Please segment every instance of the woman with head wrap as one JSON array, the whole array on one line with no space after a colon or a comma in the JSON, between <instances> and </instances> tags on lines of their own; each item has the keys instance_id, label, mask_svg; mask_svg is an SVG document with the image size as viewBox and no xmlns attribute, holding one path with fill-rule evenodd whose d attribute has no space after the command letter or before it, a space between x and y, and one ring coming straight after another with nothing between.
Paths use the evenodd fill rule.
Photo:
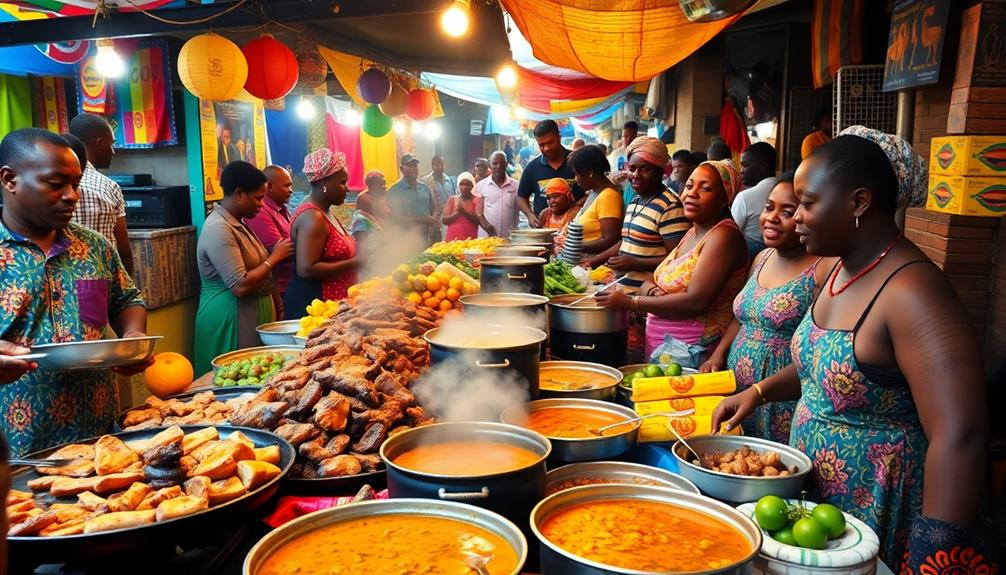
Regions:
<instances>
[{"instance_id":1,"label":"woman with head wrap","mask_svg":"<svg viewBox=\"0 0 1006 575\"><path fill-rule=\"evenodd\" d=\"M311 192L294 214L291 232L295 250L295 273L285 296L286 307L293 317L299 317L314 299L333 300L345 298L349 287L356 283L359 262L356 241L331 212L331 207L343 204L346 196L348 176L344 154L321 148L305 156L304 172L311 184Z\"/></svg>"},{"instance_id":2,"label":"woman with head wrap","mask_svg":"<svg viewBox=\"0 0 1006 575\"><path fill-rule=\"evenodd\" d=\"M256 327L274 320L278 298L272 276L272 268L290 257L292 250L290 240L281 239L270 254L243 220L254 217L261 207L265 195L267 178L261 170L244 161L233 161L223 169L220 180L224 196L206 219L197 244L197 264L201 278L200 300L195 321L195 368L199 374L209 372L212 358L230 351L260 345Z\"/></svg>"},{"instance_id":3,"label":"woman with head wrap","mask_svg":"<svg viewBox=\"0 0 1006 575\"><path fill-rule=\"evenodd\" d=\"M376 249L380 242L379 236L383 233L386 221L390 214L387 198L387 182L383 173L378 170L372 170L364 176L364 182L367 188L357 196L356 207L351 220L350 231L361 250ZM364 243L370 244L368 248L364 249Z\"/></svg>"},{"instance_id":4,"label":"woman with head wrap","mask_svg":"<svg viewBox=\"0 0 1006 575\"><path fill-rule=\"evenodd\" d=\"M442 221L447 227L446 236L446 241L473 239L478 237L478 230L480 226L491 235L495 235L495 231L483 215L482 198L475 196L473 192L476 183L473 175L468 172L463 172L457 176L457 185L459 193L448 198L444 206Z\"/></svg>"},{"instance_id":5,"label":"woman with head wrap","mask_svg":"<svg viewBox=\"0 0 1006 575\"><path fill-rule=\"evenodd\" d=\"M567 236L568 224L576 218L579 210L574 208L576 202L573 195L572 189L567 181L562 178L553 178L547 182L544 191L548 207L537 214L542 228L559 230L554 239L554 252L557 256L562 250Z\"/></svg>"},{"instance_id":6,"label":"woman with head wrap","mask_svg":"<svg viewBox=\"0 0 1006 575\"><path fill-rule=\"evenodd\" d=\"M816 149L798 168L794 186L801 203L794 217L808 253L841 258L792 338L793 365L720 404L713 420L733 427L760 403L799 399L792 423L791 444L812 458L815 497L834 504L869 524L880 535L880 559L901 573L994 572L992 529L978 527L987 454L988 419L981 357L965 310L945 276L898 228L893 217L898 206L920 205L925 196L925 162L900 138L856 126Z\"/></svg>"},{"instance_id":7,"label":"woman with head wrap","mask_svg":"<svg viewBox=\"0 0 1006 575\"><path fill-rule=\"evenodd\" d=\"M732 219L728 208L740 185L740 176L730 161L704 162L697 167L688 180L681 198L685 216L693 225L674 249L655 270L652 282L645 282L637 295L629 296L616 290L597 295L599 303L611 309L628 309L647 314L645 351L647 357L666 340L675 339L691 346L699 346L708 352L714 349L733 317L732 302L746 281L748 259L746 240ZM654 175L659 181L662 171Z\"/></svg>"}]
</instances>

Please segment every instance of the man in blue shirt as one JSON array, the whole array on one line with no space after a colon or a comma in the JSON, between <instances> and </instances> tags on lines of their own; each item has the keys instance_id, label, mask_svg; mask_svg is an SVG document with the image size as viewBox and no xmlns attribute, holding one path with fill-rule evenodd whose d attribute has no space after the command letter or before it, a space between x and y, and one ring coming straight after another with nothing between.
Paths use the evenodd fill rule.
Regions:
<instances>
[{"instance_id":1,"label":"man in blue shirt","mask_svg":"<svg viewBox=\"0 0 1006 575\"><path fill-rule=\"evenodd\" d=\"M553 120L543 120L536 125L534 132L541 154L529 162L522 173L517 192L517 201L519 210L524 213L530 226L534 228L541 227L537 215L548 207L544 191L549 181L554 178L561 178L566 180L572 188L575 200L579 201L585 194L576 184L574 172L567 162L570 151L564 148L561 143L558 124ZM533 207L530 199L533 195Z\"/></svg>"},{"instance_id":2,"label":"man in blue shirt","mask_svg":"<svg viewBox=\"0 0 1006 575\"><path fill-rule=\"evenodd\" d=\"M425 243L424 248L440 240L440 223L434 216L437 207L430 188L419 180L419 160L410 153L406 153L400 160L401 179L388 189L388 202L392 219L405 229L417 230Z\"/></svg>"}]
</instances>

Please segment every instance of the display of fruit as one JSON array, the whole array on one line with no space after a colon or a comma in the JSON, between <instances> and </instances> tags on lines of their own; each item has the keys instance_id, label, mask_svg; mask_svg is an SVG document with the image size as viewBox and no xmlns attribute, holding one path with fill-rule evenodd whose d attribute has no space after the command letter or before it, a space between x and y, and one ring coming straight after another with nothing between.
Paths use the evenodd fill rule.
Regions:
<instances>
[{"instance_id":1,"label":"display of fruit","mask_svg":"<svg viewBox=\"0 0 1006 575\"><path fill-rule=\"evenodd\" d=\"M143 372L146 385L151 394L159 398L175 395L182 392L191 385L194 375L194 367L184 355L173 352L163 352L154 355L154 363Z\"/></svg>"},{"instance_id":2,"label":"display of fruit","mask_svg":"<svg viewBox=\"0 0 1006 575\"><path fill-rule=\"evenodd\" d=\"M828 541L842 537L846 529L846 522L844 514L838 507L826 503L818 504L810 511L803 503L791 504L776 496L768 495L759 499L755 506L754 518L759 527L769 532L773 539L781 543L809 549L824 549Z\"/></svg>"},{"instance_id":3,"label":"display of fruit","mask_svg":"<svg viewBox=\"0 0 1006 575\"><path fill-rule=\"evenodd\" d=\"M505 242L504 238L492 237L465 240L443 241L435 243L426 250L427 253L438 255L452 255L463 258L466 250L479 251L486 255L492 254L497 246Z\"/></svg>"},{"instance_id":4,"label":"display of fruit","mask_svg":"<svg viewBox=\"0 0 1006 575\"><path fill-rule=\"evenodd\" d=\"M325 301L318 299L314 299L305 309L306 315L301 317L297 334L298 337L306 337L313 331L325 323L327 319L332 317L337 313L340 308L340 302L331 300ZM359 286L350 286L348 296L353 297L359 294L353 292L355 287L358 293Z\"/></svg>"},{"instance_id":5,"label":"display of fruit","mask_svg":"<svg viewBox=\"0 0 1006 575\"><path fill-rule=\"evenodd\" d=\"M672 362L664 364L652 363L640 370L626 374L623 379L623 385L631 388L636 380L642 378L649 378L666 376L670 377L674 377L682 375L682 366L675 362Z\"/></svg>"},{"instance_id":6,"label":"display of fruit","mask_svg":"<svg viewBox=\"0 0 1006 575\"><path fill-rule=\"evenodd\" d=\"M281 369L287 360L286 356L280 353L262 353L246 359L238 360L221 366L214 376L214 385L220 387L254 385L260 385L266 382L269 377Z\"/></svg>"}]
</instances>

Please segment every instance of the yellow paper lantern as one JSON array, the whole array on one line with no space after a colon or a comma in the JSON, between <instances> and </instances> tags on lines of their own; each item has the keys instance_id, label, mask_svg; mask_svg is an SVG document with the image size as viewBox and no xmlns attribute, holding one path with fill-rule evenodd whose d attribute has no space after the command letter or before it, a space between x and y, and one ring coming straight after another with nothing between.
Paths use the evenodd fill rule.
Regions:
<instances>
[{"instance_id":1,"label":"yellow paper lantern","mask_svg":"<svg viewBox=\"0 0 1006 575\"><path fill-rule=\"evenodd\" d=\"M213 33L208 33L193 37L184 44L178 56L178 72L182 83L192 94L201 99L212 101L222 101L234 99L242 90L248 77L248 67L246 59L240 48L228 39Z\"/></svg>"}]
</instances>

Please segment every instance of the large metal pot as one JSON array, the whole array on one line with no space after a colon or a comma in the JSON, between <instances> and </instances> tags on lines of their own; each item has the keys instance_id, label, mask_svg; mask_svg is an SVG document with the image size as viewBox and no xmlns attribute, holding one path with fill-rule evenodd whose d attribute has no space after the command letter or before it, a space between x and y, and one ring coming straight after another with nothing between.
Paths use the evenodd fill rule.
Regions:
<instances>
[{"instance_id":1,"label":"large metal pot","mask_svg":"<svg viewBox=\"0 0 1006 575\"><path fill-rule=\"evenodd\" d=\"M739 575L748 571L747 567L757 555L762 543L761 529L749 518L732 507L703 496L661 487L617 484L604 484L579 487L555 493L542 501L533 510L531 516L531 528L540 545L541 575L656 575L650 572L609 566L586 559L557 546L542 535L540 528L550 515L558 510L592 501L607 499L641 499L671 504L698 512L726 523L737 529L751 544L750 554L732 565L707 571L688 573L692 575L734 574ZM644 516L640 521L647 521Z\"/></svg>"},{"instance_id":2,"label":"large metal pot","mask_svg":"<svg viewBox=\"0 0 1006 575\"><path fill-rule=\"evenodd\" d=\"M576 361L547 361L540 364L540 378L544 385L540 385L540 397L545 398L570 398L591 399L609 401L615 397L616 390L624 378L620 371L608 366L596 363ZM548 373L560 369L565 370L575 370L584 374L602 379L610 379L610 381L584 389L565 389L550 380L553 376ZM555 377L556 381L562 381L562 377Z\"/></svg>"},{"instance_id":3,"label":"large metal pot","mask_svg":"<svg viewBox=\"0 0 1006 575\"><path fill-rule=\"evenodd\" d=\"M537 399L539 392L539 371L541 346L547 337L545 332L536 328L505 326L497 324L487 324L484 330L463 339L449 339L443 336L443 328L435 328L425 333L423 337L430 345L431 365L450 362L462 372L477 377L498 373L501 380L510 377L522 378L527 384L526 390L530 399Z\"/></svg>"},{"instance_id":4,"label":"large metal pot","mask_svg":"<svg viewBox=\"0 0 1006 575\"><path fill-rule=\"evenodd\" d=\"M317 511L293 520L267 534L251 549L245 559L242 571L243 575L257 575L267 559L285 545L300 537L319 529L346 521L378 516L431 516L461 521L478 526L499 536L513 548L518 558L517 568L506 573L510 575L518 575L528 556L528 546L526 538L514 523L495 513L458 503L423 499L393 499L361 502ZM362 540L360 545L367 545Z\"/></svg>"},{"instance_id":5,"label":"large metal pot","mask_svg":"<svg viewBox=\"0 0 1006 575\"><path fill-rule=\"evenodd\" d=\"M390 436L381 446L380 455L388 470L388 487L391 498L413 497L459 501L496 512L522 526L526 525L529 512L545 494L546 460L551 453L552 447L549 440L536 432L515 426L488 422L456 422L435 424L416 428ZM539 455L539 459L530 465L495 475L450 476L425 473L399 466L393 461L400 455L418 446L457 441L510 444L527 449Z\"/></svg>"},{"instance_id":6,"label":"large metal pot","mask_svg":"<svg viewBox=\"0 0 1006 575\"><path fill-rule=\"evenodd\" d=\"M560 230L557 228L528 228L524 229L515 229L510 231L510 238L513 243L541 243L553 240Z\"/></svg>"},{"instance_id":7,"label":"large metal pot","mask_svg":"<svg viewBox=\"0 0 1006 575\"><path fill-rule=\"evenodd\" d=\"M583 295L561 295L552 297L547 305L550 330L550 349L553 358L575 361L587 361L617 367L623 364L627 348L629 315L628 311L614 311L599 306L593 298L573 305L569 305Z\"/></svg>"},{"instance_id":8,"label":"large metal pot","mask_svg":"<svg viewBox=\"0 0 1006 575\"><path fill-rule=\"evenodd\" d=\"M527 293L480 293L460 297L465 313L479 314L491 322L494 315L504 314L511 315L515 312L526 317L527 325L547 332L546 304L550 300L545 296Z\"/></svg>"},{"instance_id":9,"label":"large metal pot","mask_svg":"<svg viewBox=\"0 0 1006 575\"><path fill-rule=\"evenodd\" d=\"M610 430L602 436L585 438L563 438L547 436L552 445L552 455L555 460L566 462L593 461L607 459L618 456L636 446L640 423L628 424L628 429L621 431L621 427ZM526 425L527 413L552 408L569 408L600 411L620 416L627 420L638 417L633 410L612 403L588 399L574 399L544 399L530 402L525 406L518 406L505 410L501 416L501 422L514 425Z\"/></svg>"},{"instance_id":10,"label":"large metal pot","mask_svg":"<svg viewBox=\"0 0 1006 575\"><path fill-rule=\"evenodd\" d=\"M505 256L503 257L487 257L480 260L480 276L481 292L486 293L530 293L544 296L544 266L546 262L545 258Z\"/></svg>"},{"instance_id":11,"label":"large metal pot","mask_svg":"<svg viewBox=\"0 0 1006 575\"><path fill-rule=\"evenodd\" d=\"M493 254L495 256L539 257L549 259L550 255L547 244L503 244L495 248Z\"/></svg>"},{"instance_id":12,"label":"large metal pot","mask_svg":"<svg viewBox=\"0 0 1006 575\"><path fill-rule=\"evenodd\" d=\"M559 491L564 482L579 480L594 480L599 482L641 485L641 481L656 483L660 486L700 495L699 489L690 481L679 475L661 468L635 463L619 461L598 461L569 464L549 471L546 476L547 482L546 490L548 494Z\"/></svg>"}]
</instances>

